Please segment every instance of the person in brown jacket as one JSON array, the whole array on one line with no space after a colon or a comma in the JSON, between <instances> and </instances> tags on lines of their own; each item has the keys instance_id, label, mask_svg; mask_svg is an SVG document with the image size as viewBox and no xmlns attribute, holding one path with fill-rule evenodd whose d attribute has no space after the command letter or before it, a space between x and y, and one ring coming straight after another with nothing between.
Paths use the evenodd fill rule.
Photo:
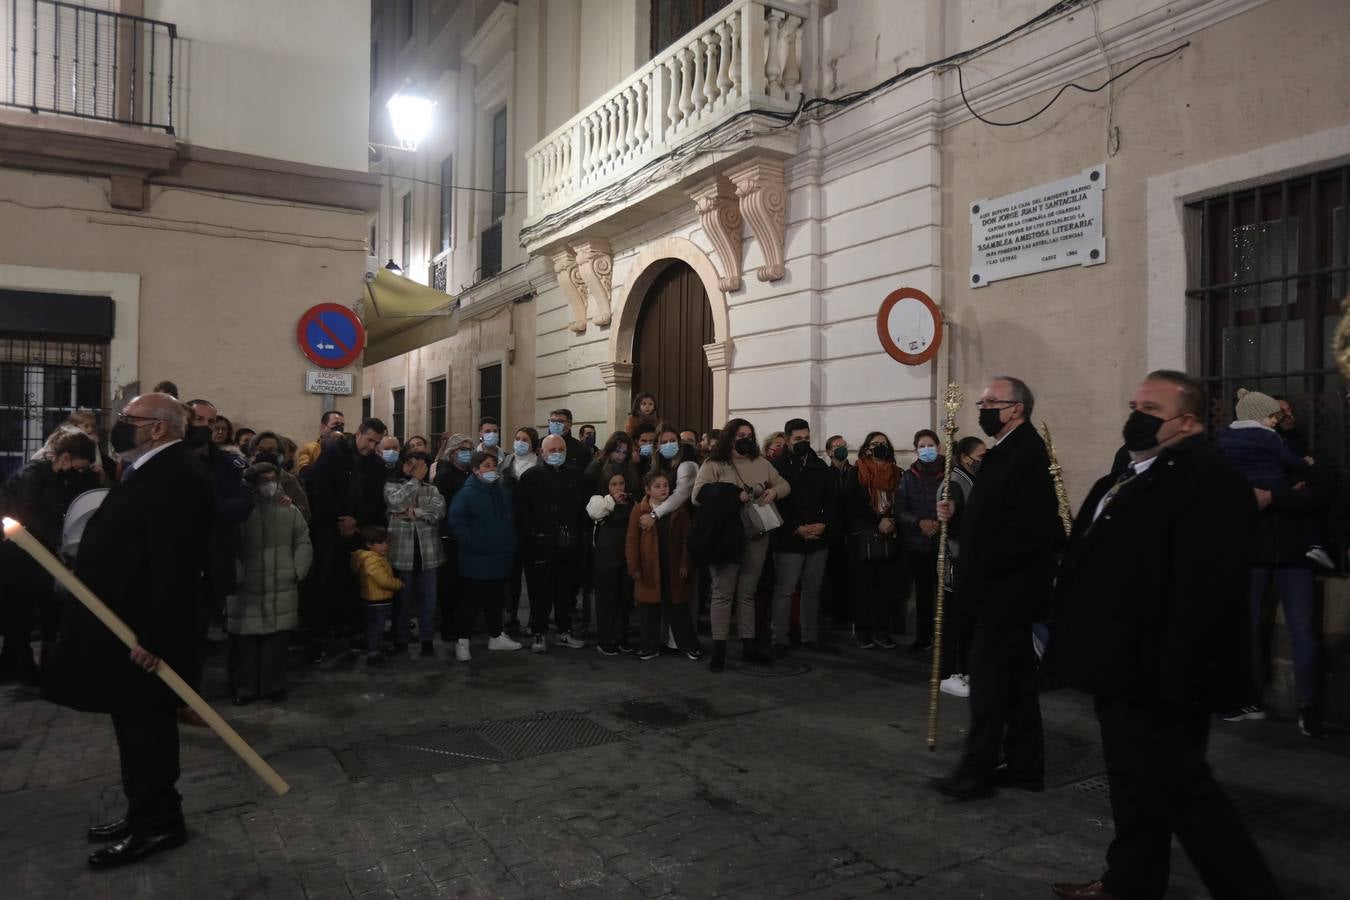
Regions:
<instances>
[{"instance_id":1,"label":"person in brown jacket","mask_svg":"<svg viewBox=\"0 0 1350 900\"><path fill-rule=\"evenodd\" d=\"M687 540L690 523L688 512L683 507L657 520L655 526L644 531L639 526L639 519L666 500L671 489L668 473L657 471L648 474L645 481L646 495L630 517L626 538L626 562L634 583L634 595L640 619L642 645L639 660L652 660L660 655L662 616L669 622L678 647L690 660L699 661L703 655L687 614L674 614L673 605L684 605L687 599L690 568Z\"/></svg>"}]
</instances>

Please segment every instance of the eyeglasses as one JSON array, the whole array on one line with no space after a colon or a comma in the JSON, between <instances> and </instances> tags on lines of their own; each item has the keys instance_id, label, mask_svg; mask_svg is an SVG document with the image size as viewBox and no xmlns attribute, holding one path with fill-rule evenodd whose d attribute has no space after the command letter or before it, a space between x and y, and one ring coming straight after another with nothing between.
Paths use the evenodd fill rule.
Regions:
<instances>
[{"instance_id":1,"label":"eyeglasses","mask_svg":"<svg viewBox=\"0 0 1350 900\"><path fill-rule=\"evenodd\" d=\"M1015 400L1002 400L994 398L982 398L975 404L979 408L996 408L1002 406L1007 406L1016 404L1020 402Z\"/></svg>"}]
</instances>

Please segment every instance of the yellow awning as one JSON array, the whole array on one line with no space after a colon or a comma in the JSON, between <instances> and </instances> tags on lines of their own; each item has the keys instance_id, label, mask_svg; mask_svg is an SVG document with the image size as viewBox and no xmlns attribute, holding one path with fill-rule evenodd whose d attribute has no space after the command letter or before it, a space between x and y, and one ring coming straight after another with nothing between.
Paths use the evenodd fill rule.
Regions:
<instances>
[{"instance_id":1,"label":"yellow awning","mask_svg":"<svg viewBox=\"0 0 1350 900\"><path fill-rule=\"evenodd\" d=\"M379 268L373 284L367 284L367 306L364 317L369 343L373 344L403 329L433 316L450 316L456 313L456 298L398 275L387 269Z\"/></svg>"}]
</instances>

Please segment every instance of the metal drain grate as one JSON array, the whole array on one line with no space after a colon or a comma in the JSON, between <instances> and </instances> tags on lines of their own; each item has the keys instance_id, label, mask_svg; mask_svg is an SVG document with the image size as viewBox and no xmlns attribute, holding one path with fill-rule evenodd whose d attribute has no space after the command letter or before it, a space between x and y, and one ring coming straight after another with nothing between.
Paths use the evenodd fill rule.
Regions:
<instances>
[{"instance_id":1,"label":"metal drain grate","mask_svg":"<svg viewBox=\"0 0 1350 900\"><path fill-rule=\"evenodd\" d=\"M728 663L728 667L741 674L759 677L787 677L804 675L813 669L809 664L780 660L771 665L767 665L756 663Z\"/></svg>"},{"instance_id":2,"label":"metal drain grate","mask_svg":"<svg viewBox=\"0 0 1350 900\"><path fill-rule=\"evenodd\" d=\"M1046 730L1044 734L1045 754L1045 783L1048 788L1056 788L1083 781L1104 774L1105 767L1100 747L1095 741Z\"/></svg>"},{"instance_id":3,"label":"metal drain grate","mask_svg":"<svg viewBox=\"0 0 1350 900\"><path fill-rule=\"evenodd\" d=\"M620 741L622 737L579 713L541 713L509 720L480 723L476 725L437 729L408 735L358 743L337 756L351 777L376 776L386 778L403 778L433 774L470 766L510 761Z\"/></svg>"},{"instance_id":4,"label":"metal drain grate","mask_svg":"<svg viewBox=\"0 0 1350 900\"><path fill-rule=\"evenodd\" d=\"M1242 816L1246 820L1268 816L1281 808L1281 798L1244 786L1220 785L1229 800ZM1108 779L1107 775L1102 774L1084 780L1073 785L1074 792L1084 797L1109 805L1110 801Z\"/></svg>"}]
</instances>

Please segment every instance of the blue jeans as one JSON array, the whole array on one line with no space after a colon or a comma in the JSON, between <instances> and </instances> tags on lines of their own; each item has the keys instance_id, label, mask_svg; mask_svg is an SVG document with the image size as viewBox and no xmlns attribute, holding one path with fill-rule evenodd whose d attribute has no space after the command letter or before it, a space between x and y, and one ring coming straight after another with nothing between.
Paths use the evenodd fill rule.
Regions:
<instances>
[{"instance_id":1,"label":"blue jeans","mask_svg":"<svg viewBox=\"0 0 1350 900\"><path fill-rule=\"evenodd\" d=\"M424 642L433 640L437 607L437 586L438 568L424 569L419 573L407 570L398 570L397 575L405 586L396 594L395 602L394 639L399 642L407 644L409 637L410 611L417 610L419 629L419 639Z\"/></svg>"},{"instance_id":2,"label":"blue jeans","mask_svg":"<svg viewBox=\"0 0 1350 900\"><path fill-rule=\"evenodd\" d=\"M1283 606L1292 651L1297 702L1299 706L1316 705L1319 692L1320 641L1313 571L1307 568L1285 568L1257 567L1252 569L1250 578L1251 654L1257 701L1261 697L1264 666L1262 631L1262 608L1267 586L1273 578L1279 601Z\"/></svg>"},{"instance_id":3,"label":"blue jeans","mask_svg":"<svg viewBox=\"0 0 1350 900\"><path fill-rule=\"evenodd\" d=\"M386 603L378 604L366 603L367 624L366 647L368 655L374 656L379 653L387 621L391 612L392 606Z\"/></svg>"}]
</instances>

